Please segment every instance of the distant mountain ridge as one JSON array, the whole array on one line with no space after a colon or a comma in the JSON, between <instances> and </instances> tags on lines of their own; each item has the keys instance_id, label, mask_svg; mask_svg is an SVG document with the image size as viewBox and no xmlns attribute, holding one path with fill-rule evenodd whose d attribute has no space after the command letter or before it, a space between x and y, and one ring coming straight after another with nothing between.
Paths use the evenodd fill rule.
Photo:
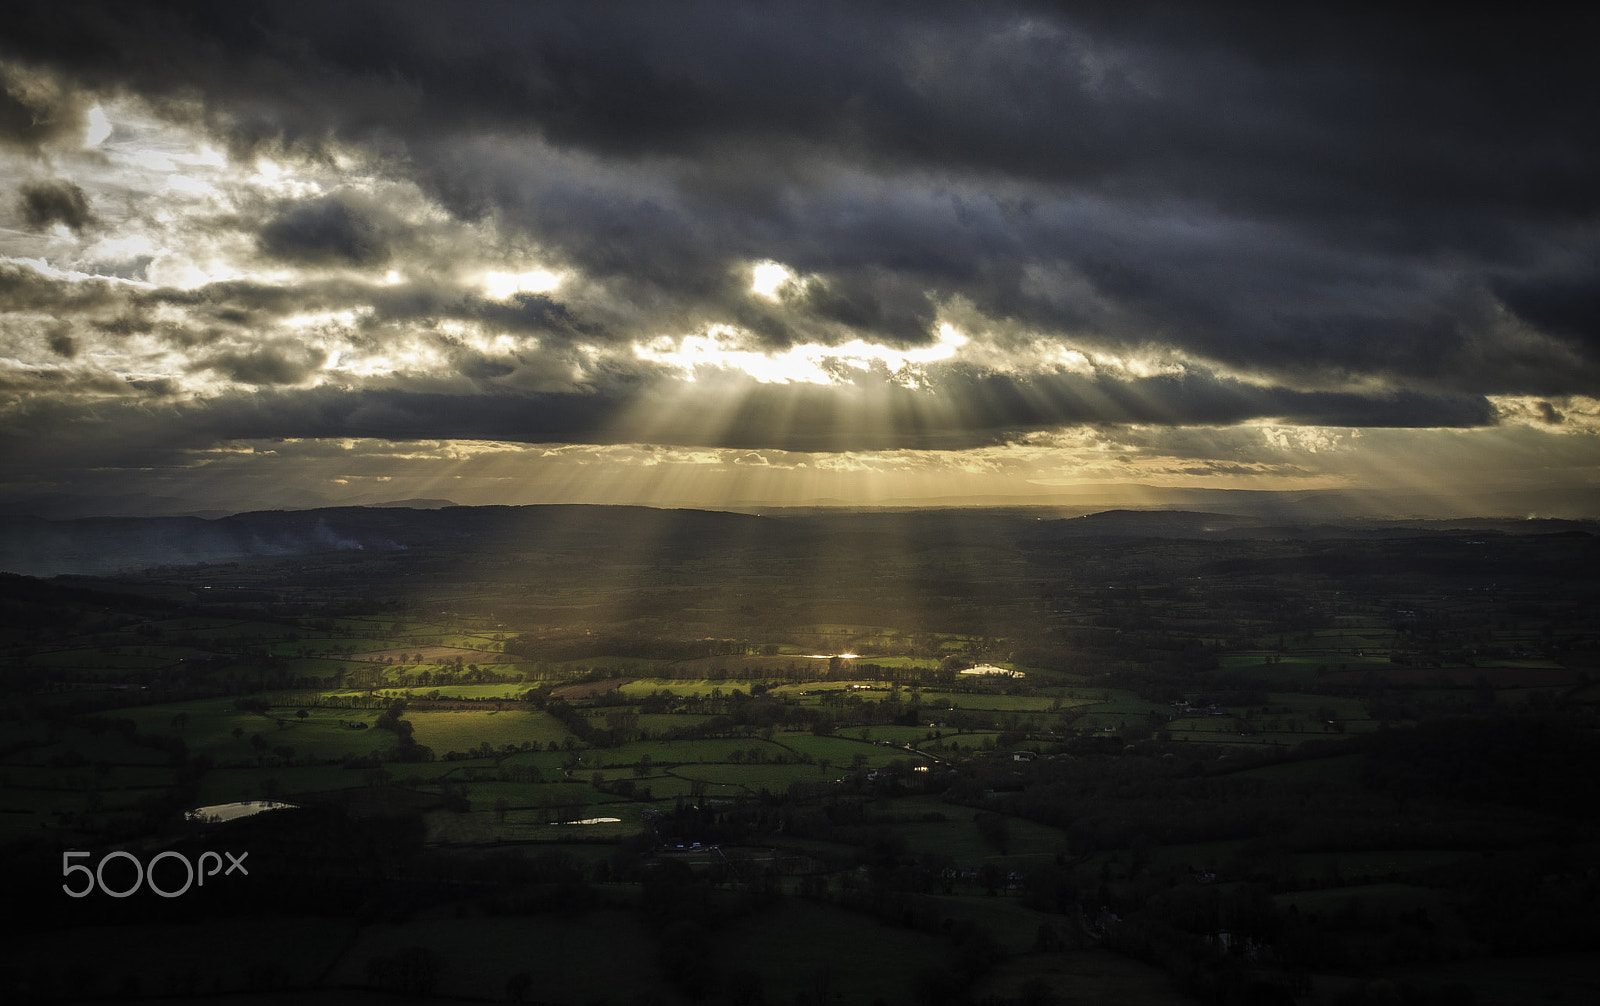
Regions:
<instances>
[{"instance_id":1,"label":"distant mountain ridge","mask_svg":"<svg viewBox=\"0 0 1600 1006\"><path fill-rule=\"evenodd\" d=\"M415 507L397 505L261 511L218 517L104 517L49 520L37 517L0 517L0 571L36 576L115 573L161 566L220 563L258 558L335 553L393 554L419 547L441 547L461 553L546 554L558 552L581 559L585 551L678 550L687 556L758 545L889 535L929 548L962 538L1030 546L1068 538L1190 538L1235 539L1396 537L1447 533L1600 534L1600 522L1476 517L1450 520L1324 520L1314 507L1303 521L1228 512L1116 509L1068 517L1055 508L804 509L785 514L572 504L467 507L446 505Z\"/></svg>"},{"instance_id":2,"label":"distant mountain ridge","mask_svg":"<svg viewBox=\"0 0 1600 1006\"><path fill-rule=\"evenodd\" d=\"M591 542L595 548L615 547L639 538L667 546L717 538L760 518L743 514L708 511L573 505L410 508L397 505L241 513L212 519L196 517L96 517L54 521L36 517L0 517L0 571L36 576L113 573L161 566L228 562L253 558L346 551L380 553L404 551L416 546L450 544L466 548L482 548L487 541L523 548L542 540L564 543Z\"/></svg>"},{"instance_id":3,"label":"distant mountain ridge","mask_svg":"<svg viewBox=\"0 0 1600 1006\"><path fill-rule=\"evenodd\" d=\"M1332 489L1272 490L1169 487L1135 484L1064 487L1027 496L949 497L923 500L899 499L881 501L880 505L896 507L977 507L1051 506L1083 512L1179 510L1201 512L1219 512L1294 523L1348 521L1353 519L1414 520L1527 517L1578 520L1600 519L1600 488L1489 490L1466 497L1450 497L1401 491Z\"/></svg>"},{"instance_id":4,"label":"distant mountain ridge","mask_svg":"<svg viewBox=\"0 0 1600 1006\"><path fill-rule=\"evenodd\" d=\"M886 498L867 501L836 498L804 500L738 499L717 502L716 509L736 512L782 514L811 511L1050 508L1073 515L1115 510L1177 510L1245 515L1286 523L1341 522L1360 518L1386 520L1538 517L1577 520L1600 519L1600 488L1484 489L1468 495L1375 489L1263 489L1199 488L1120 483L1081 485L1037 485L1018 493ZM23 493L0 485L0 515L45 517L52 520L94 517L221 517L266 509L294 511L364 507L440 509L464 504L441 498L387 499L371 492L335 500L314 492L286 488L271 500L199 499L136 493L92 496L63 493ZM667 509L704 508L703 502L685 499L635 500L629 504ZM561 503L468 504L464 505L619 505L596 500Z\"/></svg>"}]
</instances>

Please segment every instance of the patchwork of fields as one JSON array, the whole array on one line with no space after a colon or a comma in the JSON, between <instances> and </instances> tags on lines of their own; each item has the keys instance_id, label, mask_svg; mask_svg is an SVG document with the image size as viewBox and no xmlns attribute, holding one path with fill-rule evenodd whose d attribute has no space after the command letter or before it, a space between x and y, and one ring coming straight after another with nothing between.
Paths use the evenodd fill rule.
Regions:
<instances>
[{"instance_id":1,"label":"patchwork of fields","mask_svg":"<svg viewBox=\"0 0 1600 1006\"><path fill-rule=\"evenodd\" d=\"M58 981L62 955L40 936L26 943L28 987L44 999L350 989L497 999L704 1001L937 1001L940 988L995 1001L1193 1002L1229 980L1332 1006L1384 980L1440 991L1481 979L1478 1002L1504 1002L1509 972L1446 966L1486 954L1508 963L1541 946L1559 957L1595 931L1583 865L1600 846L1591 812L1570 797L1595 758L1592 620L1575 593L1551 603L1537 576L1473 593L1435 573L1394 579L1381 564L1361 583L1305 565L1306 545L1261 542L1248 562L1190 541L1036 543L1020 563L941 545L869 556L877 578L861 587L847 575L874 539L854 538L851 555L817 549L803 578L775 577L768 561L690 549L627 568L550 560L548 577L528 585L487 557L396 556L368 577L346 558L270 560L89 582L11 582L1 639L14 697L0 709L0 840L30 867L39 918L99 949L101 975ZM142 893L87 936L56 879L62 849L189 849L249 842L266 878L248 905L302 935L279 938L219 891L131 932ZM219 913L206 938L263 948L245 964L163 953L159 933ZM185 821L185 810L262 799L297 805L222 826ZM1546 543L1504 541L1504 562L1539 569ZM1544 991L1575 994L1587 979L1557 967ZM607 967L616 953L649 961L642 973ZM395 576L417 562L431 578Z\"/></svg>"}]
</instances>

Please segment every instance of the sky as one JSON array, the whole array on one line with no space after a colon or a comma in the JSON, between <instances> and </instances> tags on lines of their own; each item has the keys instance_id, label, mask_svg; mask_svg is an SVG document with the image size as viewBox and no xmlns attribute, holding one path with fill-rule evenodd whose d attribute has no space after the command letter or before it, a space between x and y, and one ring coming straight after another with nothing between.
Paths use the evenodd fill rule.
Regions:
<instances>
[{"instance_id":1,"label":"sky","mask_svg":"<svg viewBox=\"0 0 1600 1006\"><path fill-rule=\"evenodd\" d=\"M0 58L0 510L37 513L200 512L444 498L460 504L578 502L695 506L1136 501L1139 487L1401 494L1429 512L1492 510L1509 493L1551 505L1600 487L1600 79L1591 48L1600 19L1578 5L1442 17L1331 5L927 3L318 3L41 4L9 11Z\"/></svg>"}]
</instances>

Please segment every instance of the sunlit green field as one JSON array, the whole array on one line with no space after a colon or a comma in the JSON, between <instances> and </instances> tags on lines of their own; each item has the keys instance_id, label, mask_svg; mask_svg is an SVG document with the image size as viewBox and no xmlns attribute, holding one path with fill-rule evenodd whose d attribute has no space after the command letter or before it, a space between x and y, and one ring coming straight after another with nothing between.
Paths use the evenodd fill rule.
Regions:
<instances>
[{"instance_id":1,"label":"sunlit green field","mask_svg":"<svg viewBox=\"0 0 1600 1006\"><path fill-rule=\"evenodd\" d=\"M440 756L449 751L467 752L485 742L497 749L506 745L517 746L528 744L547 746L552 742L559 744L571 736L562 725L544 713L514 709L500 711L489 710L441 711L408 711L404 717L414 724L416 741L434 749Z\"/></svg>"}]
</instances>

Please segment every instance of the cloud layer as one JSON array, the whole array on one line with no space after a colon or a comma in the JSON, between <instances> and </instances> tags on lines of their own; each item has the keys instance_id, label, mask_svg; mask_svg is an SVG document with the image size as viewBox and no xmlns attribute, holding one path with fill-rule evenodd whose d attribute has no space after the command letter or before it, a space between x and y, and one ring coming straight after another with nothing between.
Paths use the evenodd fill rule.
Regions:
<instances>
[{"instance_id":1,"label":"cloud layer","mask_svg":"<svg viewBox=\"0 0 1600 1006\"><path fill-rule=\"evenodd\" d=\"M60 472L161 446L201 450L244 439L341 437L796 451L976 450L1083 426L1206 427L1494 428L1525 412L1548 434L1571 434L1600 382L1600 75L1587 48L1597 17L1578 9L1436 22L1317 6L1286 13L1181 4L988 5L175 3L42 6L17 11L0 42L0 167L13 195L0 206L0 452Z\"/></svg>"}]
</instances>

